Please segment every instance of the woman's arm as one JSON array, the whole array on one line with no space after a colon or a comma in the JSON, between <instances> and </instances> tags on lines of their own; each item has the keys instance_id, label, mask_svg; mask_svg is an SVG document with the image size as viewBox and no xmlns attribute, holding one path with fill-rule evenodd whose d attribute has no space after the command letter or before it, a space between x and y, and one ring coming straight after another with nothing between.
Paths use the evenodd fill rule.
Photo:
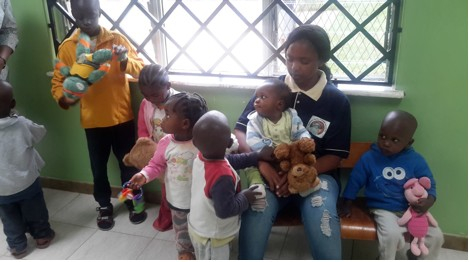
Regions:
<instances>
[{"instance_id":1,"label":"woman's arm","mask_svg":"<svg viewBox=\"0 0 469 262\"><path fill-rule=\"evenodd\" d=\"M338 168L342 159L341 157L334 155L325 155L319 158L318 158L314 166L319 174L327 173L329 171L334 170Z\"/></svg>"}]
</instances>

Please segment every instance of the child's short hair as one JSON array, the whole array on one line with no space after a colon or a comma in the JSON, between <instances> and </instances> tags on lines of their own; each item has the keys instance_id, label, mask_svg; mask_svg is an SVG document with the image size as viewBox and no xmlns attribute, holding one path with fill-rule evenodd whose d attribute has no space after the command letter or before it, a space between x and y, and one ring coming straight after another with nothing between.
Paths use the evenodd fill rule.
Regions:
<instances>
[{"instance_id":1,"label":"child's short hair","mask_svg":"<svg viewBox=\"0 0 469 262\"><path fill-rule=\"evenodd\" d=\"M264 84L270 85L273 89L277 96L284 102L284 106L283 111L284 111L289 108L290 103L291 99L291 90L287 84L283 81L277 78L271 78L264 81Z\"/></svg>"},{"instance_id":2,"label":"child's short hair","mask_svg":"<svg viewBox=\"0 0 469 262\"><path fill-rule=\"evenodd\" d=\"M160 65L156 64L152 64L148 65L145 65L140 72L139 78L138 80L138 84L142 86L153 87L153 86L162 87L169 83L169 77L167 72L165 68Z\"/></svg>"},{"instance_id":3,"label":"child's short hair","mask_svg":"<svg viewBox=\"0 0 469 262\"><path fill-rule=\"evenodd\" d=\"M166 103L173 102L174 106L173 107L174 111L186 118L190 120L190 127L192 128L197 121L198 121L200 117L208 111L207 105L205 99L200 95L196 93L182 92L174 95L170 96Z\"/></svg>"}]
</instances>

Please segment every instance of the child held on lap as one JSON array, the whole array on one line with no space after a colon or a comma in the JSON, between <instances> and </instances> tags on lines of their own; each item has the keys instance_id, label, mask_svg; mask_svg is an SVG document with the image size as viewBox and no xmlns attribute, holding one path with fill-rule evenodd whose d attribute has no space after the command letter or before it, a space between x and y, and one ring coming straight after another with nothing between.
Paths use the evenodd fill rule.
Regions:
<instances>
[{"instance_id":1,"label":"child held on lap","mask_svg":"<svg viewBox=\"0 0 469 262\"><path fill-rule=\"evenodd\" d=\"M225 150L230 147L233 142L230 136L230 129L226 116L218 111L210 111L200 118L193 128L193 142L200 152L194 161L191 194L191 206L189 216L189 232L195 249L196 259L201 260L229 260L229 244L238 232L240 224L240 216L255 200L259 192L254 192L255 188L246 189L240 192L239 176L225 158Z\"/></svg>"},{"instance_id":2,"label":"child held on lap","mask_svg":"<svg viewBox=\"0 0 469 262\"><path fill-rule=\"evenodd\" d=\"M207 108L205 100L198 94L192 94L183 92L170 96L164 106L165 114L161 124L162 131L167 134L159 141L157 149L149 164L131 178L129 185L134 189L137 189L156 178L164 178L167 191L167 200L171 211L173 227L176 233L176 245L180 259L194 259L194 250L187 232L187 215L189 211L191 199L192 165L198 151L192 141L192 130L194 125L201 116L207 112Z\"/></svg>"},{"instance_id":3,"label":"child held on lap","mask_svg":"<svg viewBox=\"0 0 469 262\"><path fill-rule=\"evenodd\" d=\"M138 137L149 137L157 143L162 139L165 134L162 128L162 122L165 116L164 104L170 96L171 96L180 92L173 89L166 70L160 65L153 64L144 66L140 73L138 83L140 91L144 97L141 102L138 117ZM166 231L172 228L172 222L171 213L166 198L166 188L163 182L161 185L161 203L158 216L153 225L154 228L160 231Z\"/></svg>"},{"instance_id":4,"label":"child held on lap","mask_svg":"<svg viewBox=\"0 0 469 262\"><path fill-rule=\"evenodd\" d=\"M278 79L269 79L256 89L255 98L253 105L255 110L247 116L249 120L246 131L246 141L252 151L259 151L265 147L274 147L282 143L290 144L292 142L298 140L303 137L311 138L311 136L304 126L295 109L289 107L291 95L291 90L284 82ZM258 184L265 194L264 183L259 172L247 172L249 185Z\"/></svg>"},{"instance_id":5,"label":"child held on lap","mask_svg":"<svg viewBox=\"0 0 469 262\"><path fill-rule=\"evenodd\" d=\"M344 202L340 212L340 216L350 216L352 202L361 188L365 186L365 192L367 204L373 214L377 224L380 259L396 259L396 255L405 255L406 250L404 234L408 228L399 226L397 221L408 208L408 202L405 197L403 185L411 178L429 177L431 181L431 187L428 191L428 197L412 207L417 212L423 214L433 205L436 199L436 185L431 171L424 158L413 149L412 145L414 141L413 136L417 127L417 121L414 116L407 112L398 110L389 112L382 122L376 143L372 145L371 149L363 155L352 171L343 194ZM429 227L426 244L429 248L430 254L421 258L430 259L437 259L443 243L443 235L439 227Z\"/></svg>"},{"instance_id":6,"label":"child held on lap","mask_svg":"<svg viewBox=\"0 0 469 262\"><path fill-rule=\"evenodd\" d=\"M44 166L44 162L34 147L46 135L46 129L41 125L37 125L25 117L12 114L11 110L15 107L16 102L13 96L13 87L7 82L0 79L0 182L0 216L10 252L16 258L21 258L27 255L27 242L26 231L35 239L37 248L47 248L56 233L50 228L48 212L39 179L40 169Z\"/></svg>"}]
</instances>

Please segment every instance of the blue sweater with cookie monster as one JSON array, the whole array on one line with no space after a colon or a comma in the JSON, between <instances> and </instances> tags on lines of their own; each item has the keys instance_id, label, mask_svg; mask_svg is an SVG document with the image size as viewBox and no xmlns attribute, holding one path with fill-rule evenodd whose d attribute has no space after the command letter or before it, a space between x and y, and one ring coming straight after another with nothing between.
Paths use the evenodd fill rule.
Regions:
<instances>
[{"instance_id":1,"label":"blue sweater with cookie monster","mask_svg":"<svg viewBox=\"0 0 469 262\"><path fill-rule=\"evenodd\" d=\"M357 194L362 187L366 187L364 193L368 207L371 208L382 209L394 212L405 211L408 207L408 203L404 195L404 185L406 181L412 178L419 178L425 176L431 180L431 187L427 192L436 198L436 185L431 171L425 159L411 147L408 148L397 154L390 156L383 155L377 145L373 144L370 150L363 155L355 166L351 173L347 184L343 193L344 198L352 200L356 198Z\"/></svg>"}]
</instances>

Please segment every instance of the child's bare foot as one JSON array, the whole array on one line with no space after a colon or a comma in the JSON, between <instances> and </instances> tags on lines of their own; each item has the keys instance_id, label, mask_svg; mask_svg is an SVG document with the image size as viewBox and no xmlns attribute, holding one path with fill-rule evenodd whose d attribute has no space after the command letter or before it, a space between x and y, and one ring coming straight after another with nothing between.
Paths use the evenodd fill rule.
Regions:
<instances>
[{"instance_id":1,"label":"child's bare foot","mask_svg":"<svg viewBox=\"0 0 469 262\"><path fill-rule=\"evenodd\" d=\"M179 260L194 260L196 259L194 254L189 252L187 252L179 254L178 259Z\"/></svg>"}]
</instances>

